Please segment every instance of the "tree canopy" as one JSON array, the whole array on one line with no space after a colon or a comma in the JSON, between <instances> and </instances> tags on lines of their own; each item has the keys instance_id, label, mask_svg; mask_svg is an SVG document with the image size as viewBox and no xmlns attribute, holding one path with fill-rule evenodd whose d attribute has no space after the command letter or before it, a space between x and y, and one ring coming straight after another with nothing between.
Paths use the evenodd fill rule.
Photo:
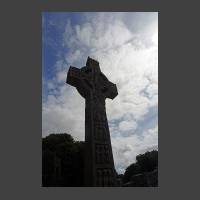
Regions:
<instances>
[{"instance_id":1,"label":"tree canopy","mask_svg":"<svg viewBox=\"0 0 200 200\"><path fill-rule=\"evenodd\" d=\"M141 154L137 156L136 157L136 162L129 165L125 171L123 178L123 183L126 183L132 180L130 179L135 175L144 173L148 172L152 172L154 170L158 168L158 151L154 150L153 151L144 153L145 154Z\"/></svg>"},{"instance_id":2,"label":"tree canopy","mask_svg":"<svg viewBox=\"0 0 200 200\"><path fill-rule=\"evenodd\" d=\"M83 186L83 156L84 142L78 142L73 139L71 135L64 133L59 134L52 134L42 139L42 182L43 186L79 186Z\"/></svg>"},{"instance_id":3,"label":"tree canopy","mask_svg":"<svg viewBox=\"0 0 200 200\"><path fill-rule=\"evenodd\" d=\"M75 187L80 187L84 186L84 151L84 142L75 141L72 136L66 133L57 133L55 134L51 134L44 138L42 138L42 186L46 187L53 186L53 187L57 186L70 187L70 186ZM131 181L133 176L135 175L147 173L157 169L158 165L158 151L155 150L136 156L136 162L127 167L123 176L123 174L118 175L118 178L122 180L123 184L125 184Z\"/></svg>"}]
</instances>

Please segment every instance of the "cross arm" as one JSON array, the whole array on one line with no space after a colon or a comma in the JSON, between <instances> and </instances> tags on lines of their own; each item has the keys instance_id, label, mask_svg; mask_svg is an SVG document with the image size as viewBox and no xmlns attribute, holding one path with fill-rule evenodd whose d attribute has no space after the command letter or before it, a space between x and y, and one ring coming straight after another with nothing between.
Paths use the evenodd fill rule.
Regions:
<instances>
[{"instance_id":1,"label":"cross arm","mask_svg":"<svg viewBox=\"0 0 200 200\"><path fill-rule=\"evenodd\" d=\"M113 82L108 81L106 85L103 89L104 95L105 93L106 98L114 99L118 94L117 88L116 84L111 83Z\"/></svg>"},{"instance_id":2,"label":"cross arm","mask_svg":"<svg viewBox=\"0 0 200 200\"><path fill-rule=\"evenodd\" d=\"M83 98L87 98L86 97L88 94L87 86L86 88L83 80L83 75L81 69L75 68L77 67L70 66L70 67L68 71L66 83L70 84L72 86L76 87L76 88L80 94Z\"/></svg>"},{"instance_id":3,"label":"cross arm","mask_svg":"<svg viewBox=\"0 0 200 200\"><path fill-rule=\"evenodd\" d=\"M77 87L79 85L81 77L81 74L80 69L79 69L75 67L70 66L69 70L68 71L66 83L67 83L75 87Z\"/></svg>"}]
</instances>

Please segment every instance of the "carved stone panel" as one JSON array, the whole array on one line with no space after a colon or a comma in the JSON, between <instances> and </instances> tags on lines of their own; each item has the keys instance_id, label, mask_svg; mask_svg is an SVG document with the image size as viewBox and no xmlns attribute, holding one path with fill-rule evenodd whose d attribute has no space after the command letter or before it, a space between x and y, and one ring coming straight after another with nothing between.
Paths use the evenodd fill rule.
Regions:
<instances>
[{"instance_id":1,"label":"carved stone panel","mask_svg":"<svg viewBox=\"0 0 200 200\"><path fill-rule=\"evenodd\" d=\"M96 163L99 164L106 164L110 163L110 156L109 145L107 144L96 144L95 151L96 159Z\"/></svg>"},{"instance_id":2,"label":"carved stone panel","mask_svg":"<svg viewBox=\"0 0 200 200\"><path fill-rule=\"evenodd\" d=\"M94 120L96 124L100 124L105 125L106 121L107 122L106 118L106 114L104 109L96 109L94 112Z\"/></svg>"},{"instance_id":3,"label":"carved stone panel","mask_svg":"<svg viewBox=\"0 0 200 200\"><path fill-rule=\"evenodd\" d=\"M95 140L98 141L102 142L106 140L106 131L105 127L100 126L96 126L95 129Z\"/></svg>"},{"instance_id":4,"label":"carved stone panel","mask_svg":"<svg viewBox=\"0 0 200 200\"><path fill-rule=\"evenodd\" d=\"M96 186L107 187L112 186L114 185L113 178L113 172L112 168L100 168L102 169L97 169L96 172Z\"/></svg>"}]
</instances>

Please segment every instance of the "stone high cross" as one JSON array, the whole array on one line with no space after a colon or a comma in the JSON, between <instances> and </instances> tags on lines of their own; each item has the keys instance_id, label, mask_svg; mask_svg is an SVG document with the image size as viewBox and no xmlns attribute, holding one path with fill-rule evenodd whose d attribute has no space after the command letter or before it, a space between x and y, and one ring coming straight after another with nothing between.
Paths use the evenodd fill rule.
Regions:
<instances>
[{"instance_id":1,"label":"stone high cross","mask_svg":"<svg viewBox=\"0 0 200 200\"><path fill-rule=\"evenodd\" d=\"M85 98L86 103L85 112L85 163L84 176L85 186L116 186L116 173L114 165L112 150L110 136L105 107L105 99L107 98L114 99L118 94L116 85L110 82L102 72L101 73L100 67L98 62L88 57L86 64L86 66L80 69L70 66L67 77L67 83L75 87L83 98Z\"/></svg>"}]
</instances>

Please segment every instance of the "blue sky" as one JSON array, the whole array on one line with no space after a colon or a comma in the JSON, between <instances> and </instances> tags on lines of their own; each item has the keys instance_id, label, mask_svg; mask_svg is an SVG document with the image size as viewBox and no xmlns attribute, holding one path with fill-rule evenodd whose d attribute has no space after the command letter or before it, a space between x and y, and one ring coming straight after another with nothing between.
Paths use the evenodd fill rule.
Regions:
<instances>
[{"instance_id":1,"label":"blue sky","mask_svg":"<svg viewBox=\"0 0 200 200\"><path fill-rule=\"evenodd\" d=\"M146 151L158 148L158 13L154 12L120 13L103 13L99 12L87 13L79 13L45 12L42 16L42 54L43 82L42 135L45 136L54 132L66 132L70 134L77 140L84 140L84 100L75 89L65 83L68 69L70 65L80 68L84 66L88 56L98 60L102 71L108 78L112 82L117 84L119 94L114 100L106 99L106 107L110 130L115 165L118 172L124 172L124 170L130 163L134 162L137 155Z\"/></svg>"}]
</instances>

